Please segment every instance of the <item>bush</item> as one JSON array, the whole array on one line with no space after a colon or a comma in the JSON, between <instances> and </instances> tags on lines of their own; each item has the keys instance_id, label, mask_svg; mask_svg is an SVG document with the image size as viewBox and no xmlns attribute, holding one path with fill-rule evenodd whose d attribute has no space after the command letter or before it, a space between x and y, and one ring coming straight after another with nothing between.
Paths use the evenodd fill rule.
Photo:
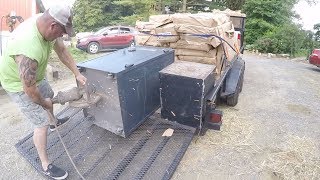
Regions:
<instances>
[{"instance_id":1,"label":"bush","mask_svg":"<svg viewBox=\"0 0 320 180\"><path fill-rule=\"evenodd\" d=\"M263 37L265 38L258 39L255 44L254 47L256 47L257 50L259 50L259 52L267 53L269 52L276 53L277 51L276 44L275 39L272 39L268 37Z\"/></svg>"},{"instance_id":2,"label":"bush","mask_svg":"<svg viewBox=\"0 0 320 180\"><path fill-rule=\"evenodd\" d=\"M299 57L305 57L306 59L307 60L310 54L310 50L308 49L299 49L296 53L296 55L294 56Z\"/></svg>"},{"instance_id":3,"label":"bush","mask_svg":"<svg viewBox=\"0 0 320 180\"><path fill-rule=\"evenodd\" d=\"M281 27L275 28L274 30L270 31L267 33L261 38L255 41L254 46L260 51L266 53L285 54L289 54L293 57L300 56L304 53L306 49L310 48L310 44L312 44L312 39L311 39L306 31L301 30L301 28L295 24L287 23L289 24L285 24Z\"/></svg>"}]
</instances>

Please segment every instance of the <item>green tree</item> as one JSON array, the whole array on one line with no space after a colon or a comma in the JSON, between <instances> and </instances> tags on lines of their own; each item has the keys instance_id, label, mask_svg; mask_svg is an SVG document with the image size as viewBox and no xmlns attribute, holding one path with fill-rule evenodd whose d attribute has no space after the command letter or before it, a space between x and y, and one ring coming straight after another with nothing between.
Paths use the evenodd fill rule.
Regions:
<instances>
[{"instance_id":1,"label":"green tree","mask_svg":"<svg viewBox=\"0 0 320 180\"><path fill-rule=\"evenodd\" d=\"M320 23L316 24L315 24L313 28L315 31L315 35L314 33L315 39L315 41L320 41Z\"/></svg>"},{"instance_id":2,"label":"green tree","mask_svg":"<svg viewBox=\"0 0 320 180\"><path fill-rule=\"evenodd\" d=\"M150 14L155 14L157 11L157 1L155 0L143 0L139 1L125 0L119 0L114 2L114 4L117 9L118 10L114 10L117 15L118 19L117 19L112 23L115 24L134 25L137 20L147 20Z\"/></svg>"},{"instance_id":3,"label":"green tree","mask_svg":"<svg viewBox=\"0 0 320 180\"><path fill-rule=\"evenodd\" d=\"M280 26L286 23L291 22L291 18L294 14L292 11L293 7L297 0L281 0L283 1L275 0L267 0L269 1L261 0L247 0L243 7L244 11L247 16L247 25L246 23L247 37L246 42L249 44L253 44L256 40L265 35L269 32L274 30L275 27Z\"/></svg>"},{"instance_id":4,"label":"green tree","mask_svg":"<svg viewBox=\"0 0 320 180\"><path fill-rule=\"evenodd\" d=\"M225 0L226 7L232 10L241 10L244 4L245 4L245 0Z\"/></svg>"},{"instance_id":5,"label":"green tree","mask_svg":"<svg viewBox=\"0 0 320 180\"><path fill-rule=\"evenodd\" d=\"M74 5L74 24L76 32L97 30L96 29L110 24L111 20L115 18L112 11L108 11L112 6L112 1L114 0L95 0L91 1L85 0L77 0Z\"/></svg>"},{"instance_id":6,"label":"green tree","mask_svg":"<svg viewBox=\"0 0 320 180\"><path fill-rule=\"evenodd\" d=\"M104 26L119 24L126 25L134 25L137 20L147 21L149 16L155 14L160 14L164 12L164 7L168 5L173 13L182 11L183 3L182 1L172 0L142 0L138 1L126 0L94 0L90 1L86 0L76 0L74 7L74 14L75 12L74 20L75 28L77 32L84 31L92 31ZM243 4L244 0L217 0L212 2L204 0L185 0L187 12L195 12L209 10L209 11L215 8L223 9L227 6L230 6L231 9L240 9L240 6Z\"/></svg>"}]
</instances>

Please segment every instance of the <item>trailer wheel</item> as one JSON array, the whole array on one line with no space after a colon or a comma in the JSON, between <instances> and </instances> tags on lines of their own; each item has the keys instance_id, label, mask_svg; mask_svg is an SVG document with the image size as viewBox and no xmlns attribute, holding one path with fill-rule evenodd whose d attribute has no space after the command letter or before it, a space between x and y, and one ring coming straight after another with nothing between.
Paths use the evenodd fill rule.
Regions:
<instances>
[{"instance_id":1,"label":"trailer wheel","mask_svg":"<svg viewBox=\"0 0 320 180\"><path fill-rule=\"evenodd\" d=\"M240 78L239 83L240 83L239 92L242 92L243 85L244 79L244 71L243 71Z\"/></svg>"},{"instance_id":2,"label":"trailer wheel","mask_svg":"<svg viewBox=\"0 0 320 180\"><path fill-rule=\"evenodd\" d=\"M241 89L237 89L237 91L232 95L226 98L226 104L229 106L236 106L238 102L239 94L240 93L239 90Z\"/></svg>"}]
</instances>

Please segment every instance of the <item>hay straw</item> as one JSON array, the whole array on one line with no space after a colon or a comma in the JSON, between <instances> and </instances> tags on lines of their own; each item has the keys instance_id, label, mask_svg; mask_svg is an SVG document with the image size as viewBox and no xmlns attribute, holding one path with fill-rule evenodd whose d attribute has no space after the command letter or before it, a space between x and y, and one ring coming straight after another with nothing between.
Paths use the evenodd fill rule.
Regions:
<instances>
[{"instance_id":1,"label":"hay straw","mask_svg":"<svg viewBox=\"0 0 320 180\"><path fill-rule=\"evenodd\" d=\"M269 154L267 161L262 164L261 166L270 170L280 178L283 179L318 179L320 176L320 161L319 152L313 140L305 137L301 137L290 135L285 138L287 140L278 146L280 151L273 153Z\"/></svg>"},{"instance_id":2,"label":"hay straw","mask_svg":"<svg viewBox=\"0 0 320 180\"><path fill-rule=\"evenodd\" d=\"M224 119L221 131L208 131L206 136L200 137L196 143L191 147L195 153L201 156L202 150L207 149L203 152L213 152L211 159L214 159L215 162L223 162L221 163L214 163L216 171L220 170L226 174L225 178L237 175L241 176L255 173L255 172L259 171L259 166L253 165L249 157L255 156L253 154L258 153L261 149L258 145L254 143L254 131L258 129L258 125L251 121L246 117L239 116L233 109L228 108L224 111L229 111L224 118ZM202 170L204 174L210 174L210 170L206 171ZM225 157L233 157L226 161ZM242 166L245 164L245 167Z\"/></svg>"},{"instance_id":3,"label":"hay straw","mask_svg":"<svg viewBox=\"0 0 320 180\"><path fill-rule=\"evenodd\" d=\"M215 170L226 177L235 177L240 179L244 178L261 176L263 178L288 179L320 179L320 157L319 149L315 143L316 139L287 135L286 127L279 124L274 124L268 127L271 130L275 130L278 134L271 133L269 138L259 146L260 139L255 138L256 132L260 131L263 125L249 119L248 115L244 116L239 116L231 109L226 109L226 114L221 131L208 131L206 136L201 137L197 142L190 146L190 154L186 158L189 166L203 162L202 164L209 164L215 166ZM212 153L210 158L215 162L209 162L203 161L200 157L208 157L205 152ZM205 175L212 175L211 169L201 169L201 173ZM182 170L188 171L183 165ZM273 141L275 143L269 143Z\"/></svg>"},{"instance_id":4,"label":"hay straw","mask_svg":"<svg viewBox=\"0 0 320 180\"><path fill-rule=\"evenodd\" d=\"M256 151L256 150L253 146L257 147L257 145L253 143L252 138L253 140L253 132L256 127L253 123L240 117L235 114L231 114L231 116L224 119L226 120L223 123L222 130L218 132L213 131L214 134L209 136L205 143L209 144L210 145L223 146L234 147L249 146Z\"/></svg>"}]
</instances>

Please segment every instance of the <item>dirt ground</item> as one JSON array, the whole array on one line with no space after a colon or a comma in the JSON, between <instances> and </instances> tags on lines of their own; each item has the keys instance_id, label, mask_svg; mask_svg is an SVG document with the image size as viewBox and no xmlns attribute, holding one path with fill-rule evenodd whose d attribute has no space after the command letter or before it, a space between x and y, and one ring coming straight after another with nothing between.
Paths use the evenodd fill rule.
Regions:
<instances>
[{"instance_id":1,"label":"dirt ground","mask_svg":"<svg viewBox=\"0 0 320 180\"><path fill-rule=\"evenodd\" d=\"M176 180L193 179L295 179L320 179L320 105L320 69L306 63L281 59L271 59L246 53L243 58L246 62L245 81L238 105L234 107L220 106L224 113L222 131L208 131L204 137L195 137L178 167L172 179ZM0 97L0 136L1 140L0 151L0 179L44 179L32 167L16 150L14 146L17 142L31 132L29 125L25 122L16 107L3 93ZM61 80L53 83L54 91L62 90L74 85L75 80L71 77L66 80ZM58 112L60 107L55 107Z\"/></svg>"}]
</instances>

